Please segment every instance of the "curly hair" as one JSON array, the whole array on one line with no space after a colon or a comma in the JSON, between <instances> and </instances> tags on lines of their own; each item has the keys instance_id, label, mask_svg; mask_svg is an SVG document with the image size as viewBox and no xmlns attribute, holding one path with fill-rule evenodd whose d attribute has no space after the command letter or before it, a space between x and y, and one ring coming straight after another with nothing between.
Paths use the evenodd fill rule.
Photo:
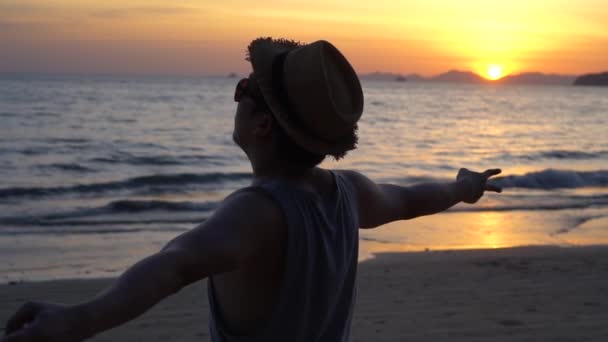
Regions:
<instances>
[{"instance_id":1,"label":"curly hair","mask_svg":"<svg viewBox=\"0 0 608 342\"><path fill-rule=\"evenodd\" d=\"M252 52L255 46L263 42L270 42L281 45L287 48L294 49L300 47L304 45L304 43L298 41L281 38L276 39L269 37L261 37L254 40L249 44L247 48L245 60L251 62L251 58Z\"/></svg>"}]
</instances>

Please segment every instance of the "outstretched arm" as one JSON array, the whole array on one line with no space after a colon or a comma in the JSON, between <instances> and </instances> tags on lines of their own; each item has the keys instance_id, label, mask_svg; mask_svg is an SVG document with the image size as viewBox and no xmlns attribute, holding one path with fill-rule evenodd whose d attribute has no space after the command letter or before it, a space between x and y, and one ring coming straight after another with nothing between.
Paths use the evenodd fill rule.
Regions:
<instances>
[{"instance_id":1,"label":"outstretched arm","mask_svg":"<svg viewBox=\"0 0 608 342\"><path fill-rule=\"evenodd\" d=\"M140 315L164 298L178 291L184 286L211 275L234 270L272 243L276 243L276 237L282 223L281 212L271 200L260 194L249 192L242 192L227 198L211 217L201 225L177 237L166 245L161 251L137 263L129 269L108 289L90 301L78 305L70 306L42 303L27 303L9 321L6 326L6 336L0 342L45 341L81 341L103 331L122 324Z\"/></svg>"},{"instance_id":2,"label":"outstretched arm","mask_svg":"<svg viewBox=\"0 0 608 342\"><path fill-rule=\"evenodd\" d=\"M389 184L376 184L365 176L355 171L343 171L355 186L359 204L359 210L360 224L362 228L373 228L393 221L409 219L425 215L429 215L443 211L462 201L469 203L474 203L478 201L486 190L497 192L502 192L500 188L486 183L489 178L500 173L500 169L491 169L481 173L473 172L466 169L460 169L455 182L447 183L427 183L405 187Z\"/></svg>"}]
</instances>

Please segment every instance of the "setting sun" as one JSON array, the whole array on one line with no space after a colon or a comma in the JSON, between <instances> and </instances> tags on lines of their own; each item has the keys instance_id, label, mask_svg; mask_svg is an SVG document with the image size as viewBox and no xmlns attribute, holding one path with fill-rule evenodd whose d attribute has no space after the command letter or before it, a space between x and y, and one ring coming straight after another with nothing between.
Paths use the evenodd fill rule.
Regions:
<instances>
[{"instance_id":1,"label":"setting sun","mask_svg":"<svg viewBox=\"0 0 608 342\"><path fill-rule=\"evenodd\" d=\"M492 80L496 80L504 76L503 71L503 67L499 65L492 65L488 66L486 74L488 79Z\"/></svg>"}]
</instances>

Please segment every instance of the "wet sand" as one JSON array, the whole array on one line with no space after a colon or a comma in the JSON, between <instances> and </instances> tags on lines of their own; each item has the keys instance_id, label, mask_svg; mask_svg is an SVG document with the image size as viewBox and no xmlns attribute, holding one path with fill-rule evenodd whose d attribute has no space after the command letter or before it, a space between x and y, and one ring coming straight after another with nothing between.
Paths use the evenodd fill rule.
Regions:
<instances>
[{"instance_id":1,"label":"wet sand","mask_svg":"<svg viewBox=\"0 0 608 342\"><path fill-rule=\"evenodd\" d=\"M608 247L559 248L555 247L526 247L488 250L435 251L414 253L385 253L359 264L358 295L352 330L352 341L608 341ZM139 318L123 326L96 336L92 341L208 341L207 322L208 315L205 282L200 282L167 299ZM35 300L74 303L88 298L108 285L111 279L95 279L21 283L10 285L0 285L0 321L4 322L15 309L26 300Z\"/></svg>"}]
</instances>

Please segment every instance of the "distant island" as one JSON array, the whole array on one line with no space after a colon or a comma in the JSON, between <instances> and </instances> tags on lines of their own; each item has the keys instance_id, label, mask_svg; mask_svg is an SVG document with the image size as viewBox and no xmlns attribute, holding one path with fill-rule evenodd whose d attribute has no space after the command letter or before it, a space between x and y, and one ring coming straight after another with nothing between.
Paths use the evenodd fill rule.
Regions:
<instances>
[{"instance_id":1,"label":"distant island","mask_svg":"<svg viewBox=\"0 0 608 342\"><path fill-rule=\"evenodd\" d=\"M493 82L496 82L502 84L517 84L540 85L546 85L550 84L559 85L572 85L577 76L570 75L548 74L537 72L526 72L518 74L514 75L507 75Z\"/></svg>"},{"instance_id":2,"label":"distant island","mask_svg":"<svg viewBox=\"0 0 608 342\"><path fill-rule=\"evenodd\" d=\"M585 86L608 86L608 72L601 72L603 73L589 74L581 75L574 81L574 85Z\"/></svg>"},{"instance_id":3,"label":"distant island","mask_svg":"<svg viewBox=\"0 0 608 342\"><path fill-rule=\"evenodd\" d=\"M482 83L486 81L486 80L477 74L470 71L451 70L449 71L429 78L429 81L450 82L473 83Z\"/></svg>"},{"instance_id":4,"label":"distant island","mask_svg":"<svg viewBox=\"0 0 608 342\"><path fill-rule=\"evenodd\" d=\"M399 82L414 81L419 81L424 79L421 76L413 74L409 75L405 75L386 72L373 72L368 74L360 75L361 78L366 80L383 81L395 81Z\"/></svg>"},{"instance_id":5,"label":"distant island","mask_svg":"<svg viewBox=\"0 0 608 342\"><path fill-rule=\"evenodd\" d=\"M457 83L480 84L508 84L537 85L608 85L608 72L596 74L585 75L578 77L574 75L548 74L537 72L524 72L519 74L507 75L497 80L489 80L471 71L463 70L451 70L441 74L429 77L424 77L418 74L408 74L406 75L387 72L374 72L361 75L362 80L388 81L409 82L444 82Z\"/></svg>"}]
</instances>

